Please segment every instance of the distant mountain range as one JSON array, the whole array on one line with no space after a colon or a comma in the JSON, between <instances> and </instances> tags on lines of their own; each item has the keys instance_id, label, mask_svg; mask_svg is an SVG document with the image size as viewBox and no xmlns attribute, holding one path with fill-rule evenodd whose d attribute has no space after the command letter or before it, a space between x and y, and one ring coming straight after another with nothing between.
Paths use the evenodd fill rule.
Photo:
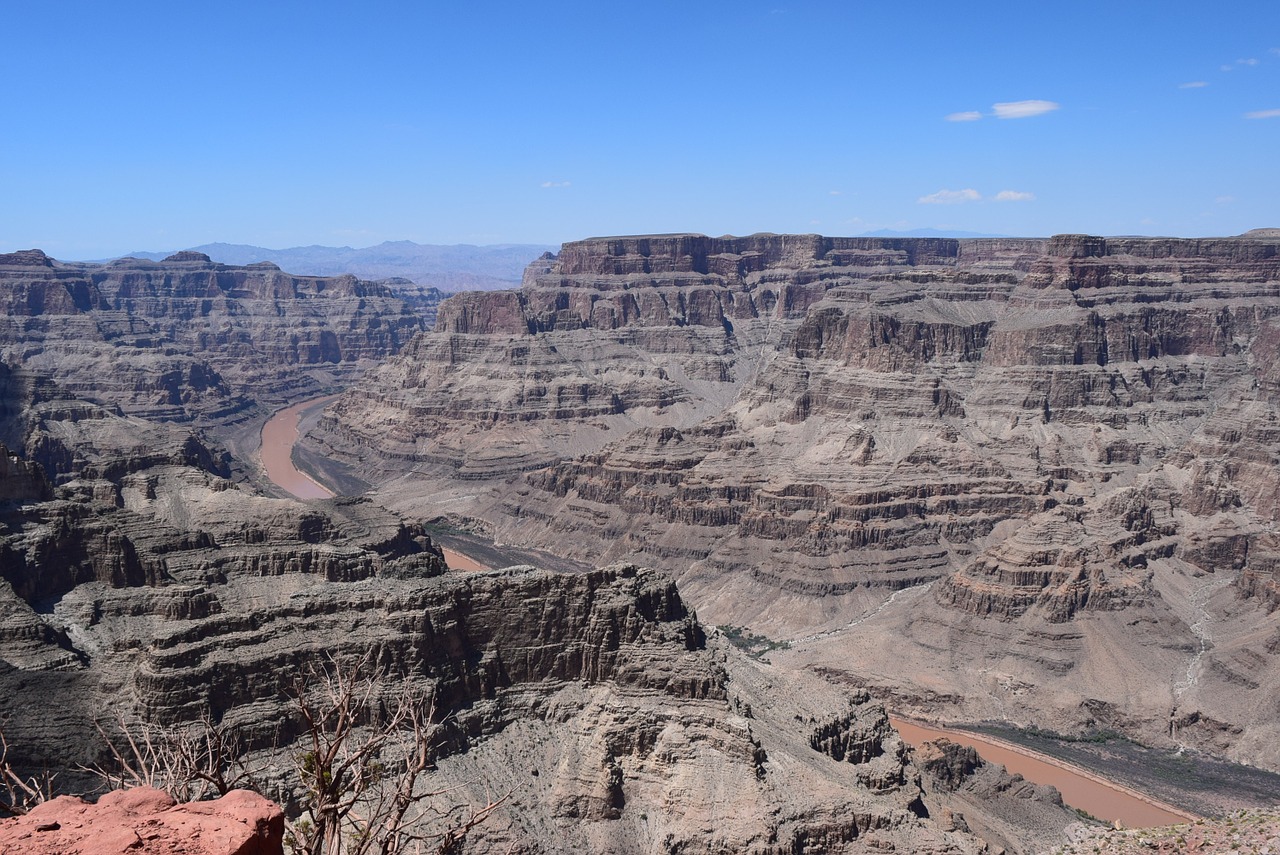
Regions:
<instances>
[{"instance_id":1,"label":"distant mountain range","mask_svg":"<svg viewBox=\"0 0 1280 855\"><path fill-rule=\"evenodd\" d=\"M348 273L370 280L400 278L448 292L471 290L496 290L518 287L525 267L544 252L557 252L558 246L529 244L465 245L430 245L404 240L386 242L365 248L333 247L317 245L279 249L220 242L185 248L206 254L216 262L240 266L268 260L292 274L330 276ZM1007 236L983 233L925 228L902 231L884 229L863 233L861 237L885 237L982 238ZM177 250L160 252L138 251L127 254L135 258L161 260Z\"/></svg>"},{"instance_id":2,"label":"distant mountain range","mask_svg":"<svg viewBox=\"0 0 1280 855\"><path fill-rule=\"evenodd\" d=\"M399 277L444 291L495 290L518 286L525 267L545 251L558 252L558 246L525 244L473 245L427 245L405 240L388 242L365 248L314 246L272 249L248 245L216 243L187 248L207 255L216 262L240 266L268 260L292 274L329 276L347 273L371 280ZM160 260L173 253L139 251L128 254L136 258Z\"/></svg>"}]
</instances>

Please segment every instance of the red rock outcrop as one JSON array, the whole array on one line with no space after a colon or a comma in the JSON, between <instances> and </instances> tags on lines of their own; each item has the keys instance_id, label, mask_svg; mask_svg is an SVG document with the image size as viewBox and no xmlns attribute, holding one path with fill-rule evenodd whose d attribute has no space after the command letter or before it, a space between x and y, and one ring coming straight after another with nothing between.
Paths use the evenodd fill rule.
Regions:
<instances>
[{"instance_id":1,"label":"red rock outcrop","mask_svg":"<svg viewBox=\"0 0 1280 855\"><path fill-rule=\"evenodd\" d=\"M251 791L235 790L216 800L178 804L167 793L145 787L107 793L94 804L66 795L38 806L25 816L0 821L0 850L11 855L222 855L280 855L283 851L284 816L279 806Z\"/></svg>"}]
</instances>

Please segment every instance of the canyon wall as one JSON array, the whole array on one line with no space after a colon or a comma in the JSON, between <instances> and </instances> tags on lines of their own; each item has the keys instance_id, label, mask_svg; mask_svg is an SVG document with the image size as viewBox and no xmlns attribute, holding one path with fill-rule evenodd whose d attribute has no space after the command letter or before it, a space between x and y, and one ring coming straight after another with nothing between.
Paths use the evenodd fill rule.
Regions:
<instances>
[{"instance_id":1,"label":"canyon wall","mask_svg":"<svg viewBox=\"0 0 1280 855\"><path fill-rule=\"evenodd\" d=\"M815 677L785 674L748 658L699 625L668 578L627 564L570 575L522 567L471 574L448 573L427 533L362 499L303 503L257 496L197 466L145 462L116 480L83 478L54 489L33 469L0 447L0 493L0 716L12 761L20 770L61 769L65 786L75 786L75 766L107 760L101 731L121 740L120 723L159 734L209 717L233 734L273 798L288 806L300 797L292 770L304 725L289 695L299 679L327 668L380 670L388 704L406 686L430 695L440 726L430 778L446 826L452 804L482 804L496 792L510 792L510 800L468 838L468 852L653 851L656 841L675 851L783 853L816 846L833 853L906 848L923 852L985 852L983 843L959 826L934 823L919 771L879 705L865 691L837 689Z\"/></svg>"},{"instance_id":2,"label":"canyon wall","mask_svg":"<svg viewBox=\"0 0 1280 855\"><path fill-rule=\"evenodd\" d=\"M441 304L438 325L345 393L307 440L313 448L362 470L382 500L421 517L438 515L491 533L495 539L592 562L622 559L668 568L705 619L749 626L792 643L790 662L842 668L920 714L1041 724L1077 732L1112 726L1154 742L1192 745L1280 767L1274 522L1278 505L1275 356L1280 345L1280 241L1266 236L1198 240L1058 236L1043 240L859 239L798 235L734 238L671 235L582 240L532 264L519 291L460 295Z\"/></svg>"},{"instance_id":3,"label":"canyon wall","mask_svg":"<svg viewBox=\"0 0 1280 855\"><path fill-rule=\"evenodd\" d=\"M406 686L431 697L440 729L429 779L446 826L456 805L483 804L496 792L510 792L510 800L468 838L468 852L653 851L783 853L814 846L833 853L910 849L927 852L981 852L985 844L962 828L932 821L930 799L908 750L869 693L778 671L751 659L699 624L668 577L626 563L571 575L523 567L472 574L450 572L419 517L397 514L363 497L304 503L266 496L233 476L232 459L198 431L202 409L189 421L153 421L122 405L86 401L40 370L38 360L0 366L0 439L0 501L0 725L8 744L6 759L24 775L53 770L60 790L80 792L95 786L81 764L111 763L106 739L128 754L122 727L162 740L207 717L234 737L263 789L296 815L301 798L297 767L306 728L290 695L300 681L329 667L383 671L378 697L390 704Z\"/></svg>"},{"instance_id":4,"label":"canyon wall","mask_svg":"<svg viewBox=\"0 0 1280 855\"><path fill-rule=\"evenodd\" d=\"M247 418L257 402L278 403L334 387L391 353L432 322L436 295L420 294L412 301L401 298L387 283L365 282L352 276L324 277L292 276L268 262L239 267L213 263L201 253L181 252L158 262L126 257L103 265L59 262L36 250L0 255L0 351L4 361L53 380L73 396L147 419L224 426Z\"/></svg>"}]
</instances>

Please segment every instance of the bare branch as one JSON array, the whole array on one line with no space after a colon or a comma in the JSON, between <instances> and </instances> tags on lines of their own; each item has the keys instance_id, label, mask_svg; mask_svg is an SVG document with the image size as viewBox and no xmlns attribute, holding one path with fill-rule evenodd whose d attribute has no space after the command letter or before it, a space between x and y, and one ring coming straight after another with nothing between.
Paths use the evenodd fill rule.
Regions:
<instances>
[{"instance_id":1,"label":"bare branch","mask_svg":"<svg viewBox=\"0 0 1280 855\"><path fill-rule=\"evenodd\" d=\"M26 814L34 807L53 798L53 781L56 776L47 771L40 777L31 776L24 777L15 771L8 759L9 746L4 732L0 728L0 777L5 789L5 795L0 802L0 811L15 816Z\"/></svg>"},{"instance_id":2,"label":"bare branch","mask_svg":"<svg viewBox=\"0 0 1280 855\"><path fill-rule=\"evenodd\" d=\"M432 768L439 725L436 721L433 698L404 684L394 688L381 668L372 668L370 655L357 662L343 665L330 657L325 665L311 669L293 683L294 700L307 733L304 741L311 749L298 757L298 770L306 791L304 801L307 817L290 824L290 837L296 851L304 855L401 855L409 844L437 841L441 852L454 852L472 829L484 821L507 799L507 795L475 811L458 804L443 812L430 803L455 791L420 788L421 778ZM444 818L445 831L438 831L440 823L423 822L431 815Z\"/></svg>"},{"instance_id":3,"label":"bare branch","mask_svg":"<svg viewBox=\"0 0 1280 855\"><path fill-rule=\"evenodd\" d=\"M113 758L109 768L98 764L79 768L98 776L109 789L130 786L148 786L167 791L178 801L189 801L224 795L234 788L254 786L254 774L247 765L239 740L224 723L214 723L207 710L199 720L183 726L167 728L127 723L121 715L115 721L127 747L119 747L100 721L94 724Z\"/></svg>"}]
</instances>

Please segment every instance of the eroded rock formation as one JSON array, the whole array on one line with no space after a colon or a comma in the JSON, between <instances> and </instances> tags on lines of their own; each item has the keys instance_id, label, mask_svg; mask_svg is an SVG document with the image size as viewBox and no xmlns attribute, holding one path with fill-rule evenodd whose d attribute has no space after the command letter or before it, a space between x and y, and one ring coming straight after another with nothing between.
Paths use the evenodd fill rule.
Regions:
<instances>
[{"instance_id":1,"label":"eroded rock formation","mask_svg":"<svg viewBox=\"0 0 1280 855\"><path fill-rule=\"evenodd\" d=\"M764 235L736 239L681 235L580 240L531 265L519 292L462 295L442 304L438 324L341 398L308 441L316 449L363 469L385 501L418 514L468 520L496 538L591 561L625 558L669 568L702 615L796 641L787 662L848 668L922 714L1048 723L1066 730L1106 726L1280 765L1277 689L1274 538L1280 453L1275 366L1280 339L1280 240L1261 234L1212 240L1119 239L1067 234L1044 240L861 239Z\"/></svg>"},{"instance_id":2,"label":"eroded rock formation","mask_svg":"<svg viewBox=\"0 0 1280 855\"><path fill-rule=\"evenodd\" d=\"M1063 805L1061 796L1054 787L1037 785L983 760L974 749L941 739L922 745L915 756L928 787L942 807L940 818L944 825L973 831L994 846L1002 847L1011 854L1045 852L1062 843L1067 828L1080 824L1079 814Z\"/></svg>"},{"instance_id":3,"label":"eroded rock formation","mask_svg":"<svg viewBox=\"0 0 1280 855\"><path fill-rule=\"evenodd\" d=\"M358 498L308 504L265 498L197 466L142 459L106 477L80 476L55 488L38 469L1 449L0 494L9 498L0 508L0 714L10 749L7 759L23 770L64 770L107 759L98 727L178 729L205 716L234 732L283 803L297 805L298 781L291 776L302 726L288 692L310 668L361 662L385 672L388 698L407 685L431 695L442 726L430 784L444 793L441 811L510 790L511 800L468 837L468 851L651 851L656 842L677 851L784 853L811 846L835 853L909 848L924 852L982 852L980 839L933 823L918 773L881 707L864 692L839 690L815 677L784 674L748 659L717 637L709 640L667 577L628 564L572 575L526 567L472 574L446 573L438 551L422 528ZM183 832L168 811L146 827Z\"/></svg>"},{"instance_id":4,"label":"eroded rock formation","mask_svg":"<svg viewBox=\"0 0 1280 855\"><path fill-rule=\"evenodd\" d=\"M58 262L37 249L0 256L0 349L5 361L54 380L69 394L146 419L224 425L245 418L244 410L257 400L276 402L330 388L392 352L431 322L385 284L365 282L348 275L330 278L291 276L269 262L240 267L216 264L200 253L180 252L159 262L127 258L101 265ZM426 294L418 308L431 308Z\"/></svg>"}]
</instances>

